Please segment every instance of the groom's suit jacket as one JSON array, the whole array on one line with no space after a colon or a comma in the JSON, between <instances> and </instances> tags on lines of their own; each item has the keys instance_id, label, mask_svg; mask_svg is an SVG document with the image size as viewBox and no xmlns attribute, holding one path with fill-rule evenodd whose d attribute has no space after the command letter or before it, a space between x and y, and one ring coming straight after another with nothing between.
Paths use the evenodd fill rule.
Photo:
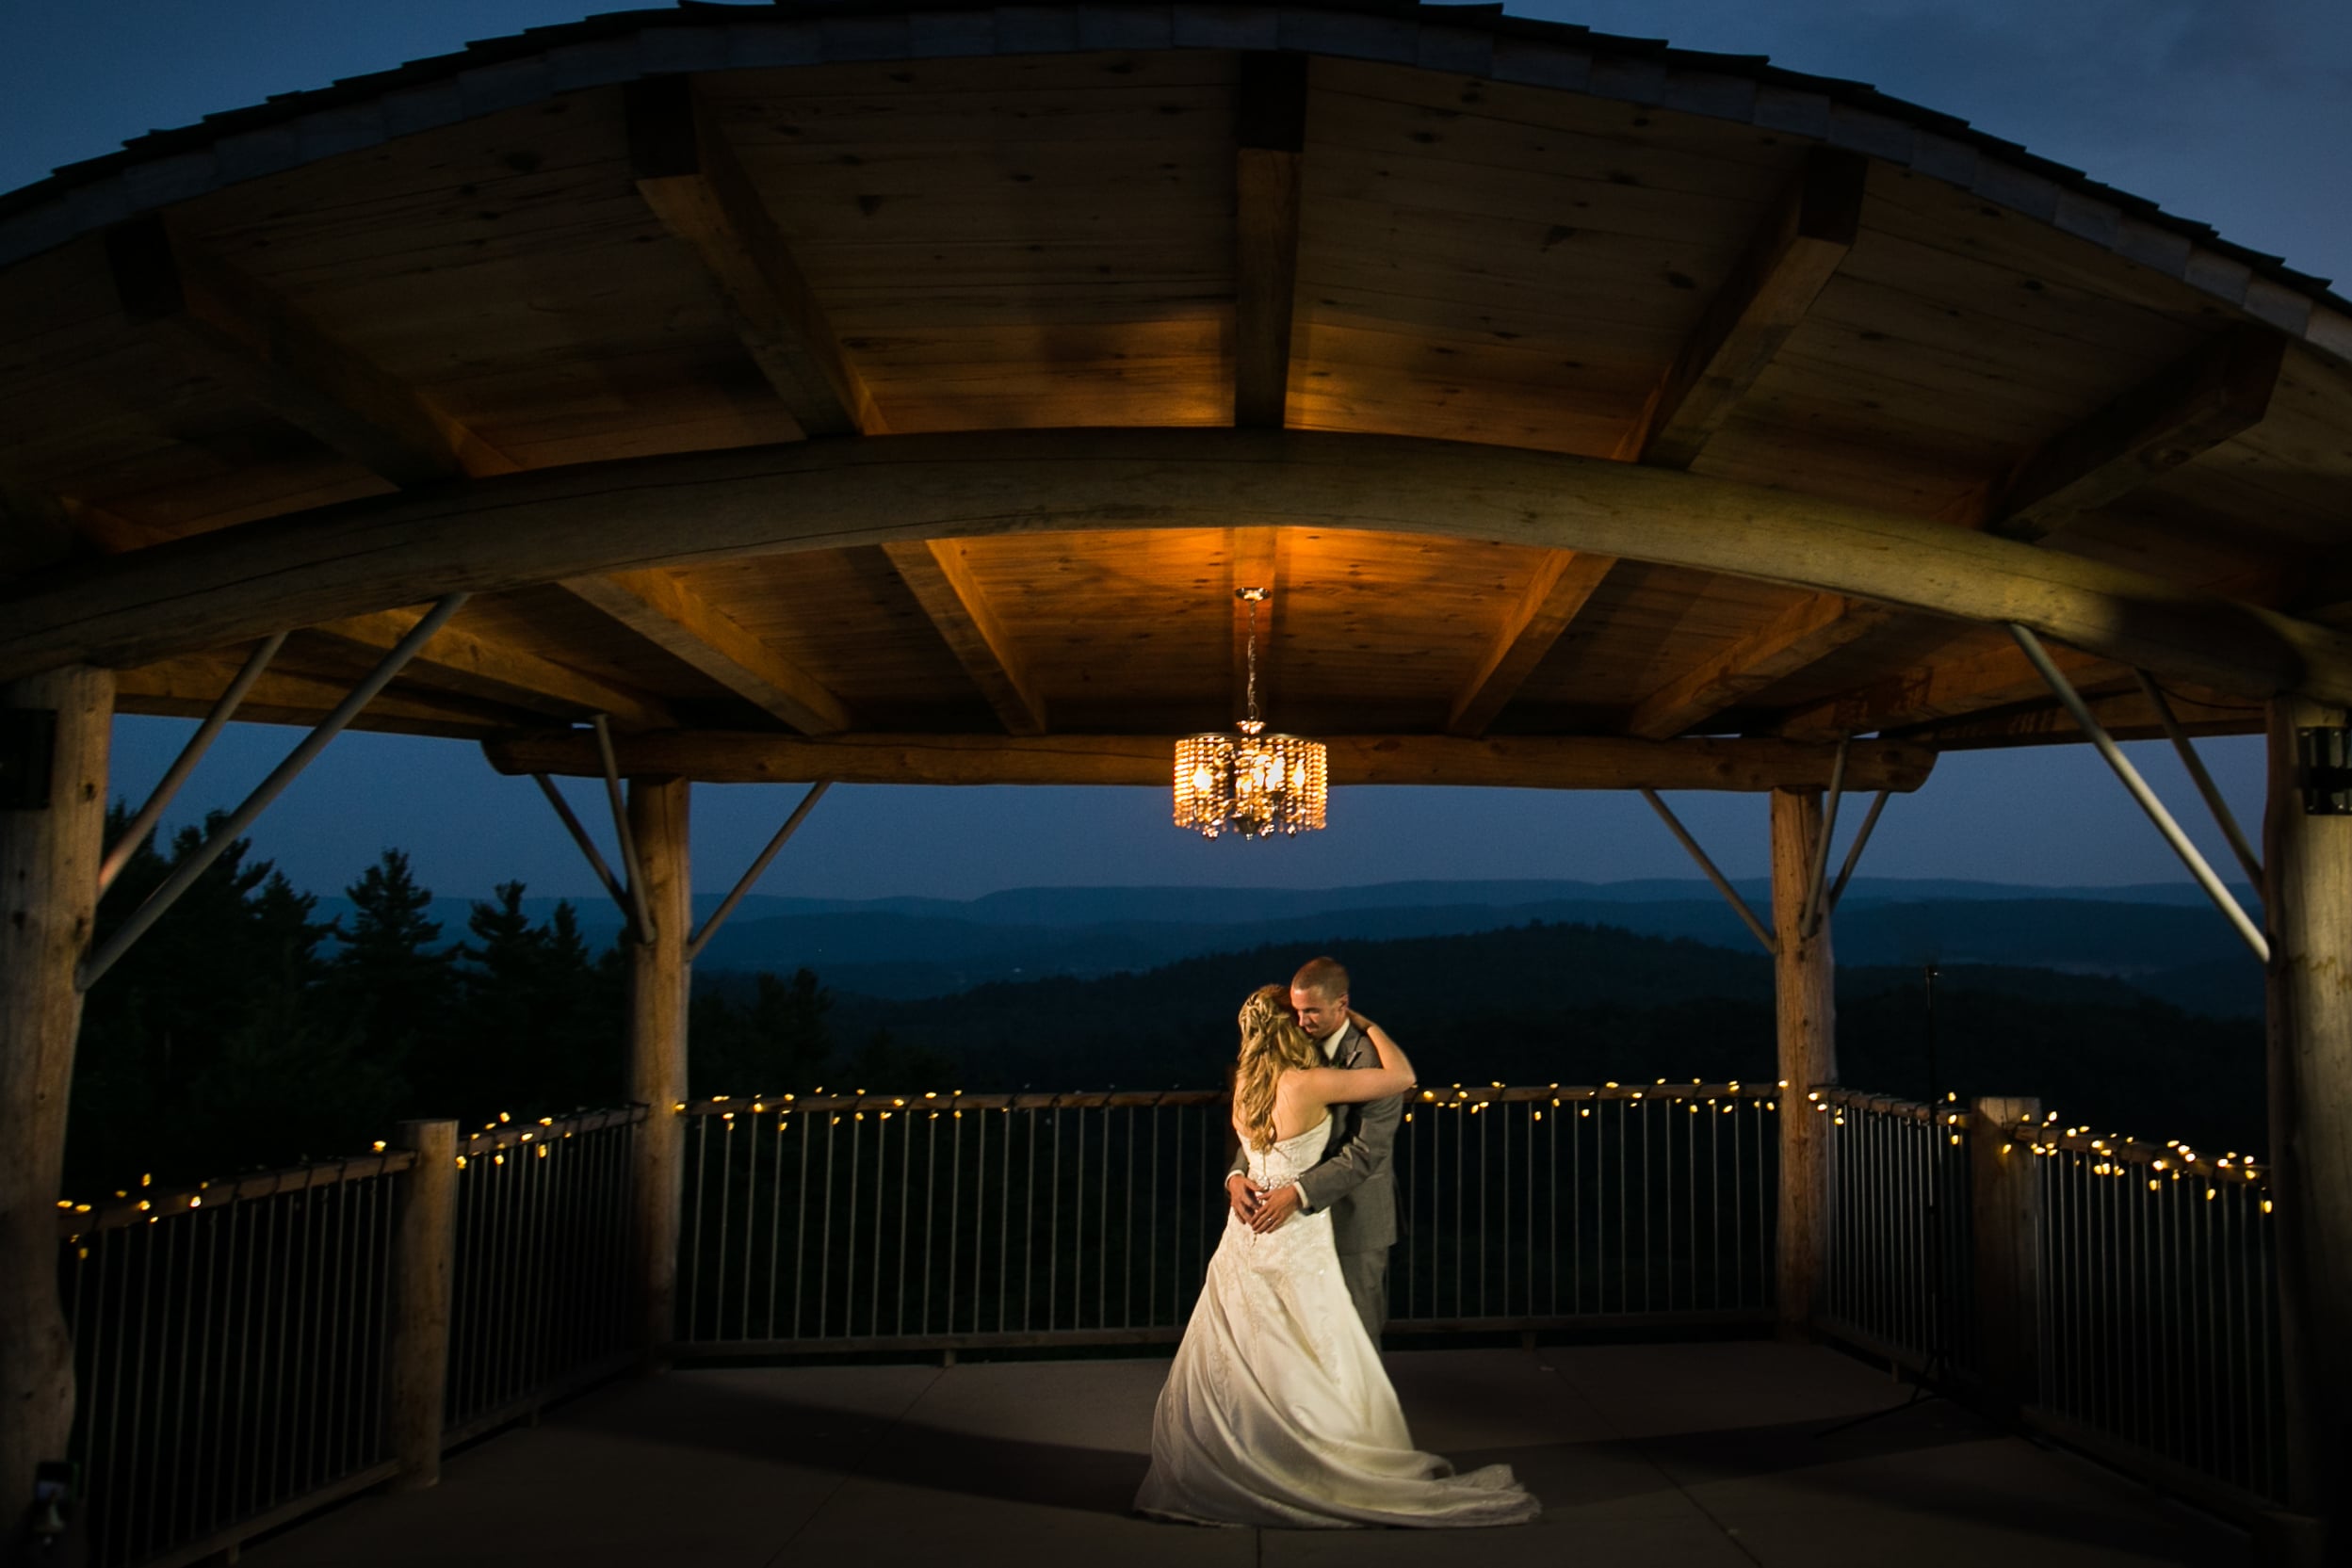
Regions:
<instances>
[{"instance_id":1,"label":"groom's suit jacket","mask_svg":"<svg viewBox=\"0 0 2352 1568\"><path fill-rule=\"evenodd\" d=\"M1332 1125L1322 1159L1296 1182L1311 1210L1332 1213L1336 1253L1346 1254L1377 1251L1393 1246L1397 1237L1397 1215L1391 1155L1404 1107L1402 1094L1362 1104L1332 1104ZM1344 1025L1330 1059L1334 1066L1350 1069L1377 1069L1379 1055L1364 1032L1351 1023ZM1234 1168L1246 1172L1245 1156Z\"/></svg>"}]
</instances>

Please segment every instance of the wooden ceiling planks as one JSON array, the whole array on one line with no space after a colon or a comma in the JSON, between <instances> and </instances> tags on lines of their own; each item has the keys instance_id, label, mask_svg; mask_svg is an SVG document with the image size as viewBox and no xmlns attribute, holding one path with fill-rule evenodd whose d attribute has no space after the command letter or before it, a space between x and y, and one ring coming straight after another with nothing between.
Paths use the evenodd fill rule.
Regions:
<instances>
[{"instance_id":1,"label":"wooden ceiling planks","mask_svg":"<svg viewBox=\"0 0 2352 1568\"><path fill-rule=\"evenodd\" d=\"M1222 424L1231 413L1230 343L1233 68L1230 57L1174 59L1121 55L1036 62L1011 76L951 61L914 69L832 70L812 81L767 73L729 78L708 90L710 113L770 202L816 296L892 428L933 430L1086 424ZM943 322L928 304L941 291L962 291L967 319ZM1018 306L1009 309L985 288L998 279ZM1135 287L1138 263L1155 286Z\"/></svg>"},{"instance_id":2,"label":"wooden ceiling planks","mask_svg":"<svg viewBox=\"0 0 2352 1568\"><path fill-rule=\"evenodd\" d=\"M192 204L187 230L300 307L338 342L439 405L523 466L546 466L610 456L794 439L795 425L752 391L758 379L684 247L667 237L632 186L620 94L583 94L429 135L398 156L354 154L298 172L292 191L236 186ZM355 180L354 161L378 179ZM376 169L389 160L407 177Z\"/></svg>"},{"instance_id":3,"label":"wooden ceiling planks","mask_svg":"<svg viewBox=\"0 0 2352 1568\"><path fill-rule=\"evenodd\" d=\"M741 173L727 225L772 234L814 328L875 412L847 424L910 431L1221 425L1233 416L1237 366L1237 54L1210 49L1127 49L702 73L689 89L706 137ZM1317 56L1299 121L1296 323L1283 401L1290 425L1603 456L1640 434L1642 411L1809 155L1809 138L1690 112L1435 70ZM322 337L526 468L787 442L828 423L794 400L696 225L648 206L619 88L571 92L242 182L173 206L171 228L316 325ZM956 542L945 576L873 546L690 566L674 579L734 650L714 678L709 655L641 640L555 588L480 598L464 620L490 646L396 683L383 711L432 733L476 733L557 713L598 689L678 723L965 734L1213 726L1231 717L1228 544L1237 529L991 537ZM1436 732L1476 708L1474 730L1776 728L1820 737L1854 721L1930 723L1957 746L2047 739L1990 653L1935 618L1838 606L1761 583L1629 560L1578 580L1564 616L1529 598L1559 557L1528 547L1339 529L1282 529L1280 603L1265 641L1267 709L1278 726ZM2238 319L2212 297L1978 195L1875 161L1852 243L1695 451L1695 471L1962 525L1983 522L2013 474ZM384 492L384 461L355 461L260 407L250 389L187 370L122 315L85 239L0 273L0 481L170 536ZM2050 547L2273 604L2293 604L2301 567L2352 557L2339 495L2352 469L2352 375L2296 348L2260 419L2098 496ZM182 703L223 654L173 661L135 702ZM321 687L333 651L308 638L284 691ZM801 709L739 673L755 666L806 679Z\"/></svg>"}]
</instances>

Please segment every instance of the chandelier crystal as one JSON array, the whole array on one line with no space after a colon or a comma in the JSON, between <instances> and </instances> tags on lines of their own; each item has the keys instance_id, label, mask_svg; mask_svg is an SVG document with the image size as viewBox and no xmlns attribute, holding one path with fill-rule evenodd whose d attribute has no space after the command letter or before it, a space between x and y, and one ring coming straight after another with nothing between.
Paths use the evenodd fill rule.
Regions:
<instances>
[{"instance_id":1,"label":"chandelier crystal","mask_svg":"<svg viewBox=\"0 0 2352 1568\"><path fill-rule=\"evenodd\" d=\"M1235 734L1205 733L1182 738L1176 745L1174 777L1174 822L1212 840L1229 832L1245 838L1288 835L1324 828L1328 780L1327 751L1322 743L1285 735L1266 733L1257 699L1257 608L1269 595L1264 588L1241 588L1235 591L1249 606L1247 717L1237 724Z\"/></svg>"}]
</instances>

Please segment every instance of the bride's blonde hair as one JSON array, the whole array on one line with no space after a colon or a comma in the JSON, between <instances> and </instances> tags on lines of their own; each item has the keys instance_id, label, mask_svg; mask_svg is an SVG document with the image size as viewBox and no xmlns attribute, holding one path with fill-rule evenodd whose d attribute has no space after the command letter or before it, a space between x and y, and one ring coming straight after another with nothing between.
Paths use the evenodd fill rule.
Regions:
<instances>
[{"instance_id":1,"label":"bride's blonde hair","mask_svg":"<svg viewBox=\"0 0 2352 1568\"><path fill-rule=\"evenodd\" d=\"M1244 1002L1239 1015L1241 1040L1234 1101L1243 1136L1250 1147L1262 1153L1275 1142L1274 1101L1276 1085L1284 1071L1322 1065L1322 1052L1301 1026L1290 1008L1287 988L1269 984L1253 993Z\"/></svg>"}]
</instances>

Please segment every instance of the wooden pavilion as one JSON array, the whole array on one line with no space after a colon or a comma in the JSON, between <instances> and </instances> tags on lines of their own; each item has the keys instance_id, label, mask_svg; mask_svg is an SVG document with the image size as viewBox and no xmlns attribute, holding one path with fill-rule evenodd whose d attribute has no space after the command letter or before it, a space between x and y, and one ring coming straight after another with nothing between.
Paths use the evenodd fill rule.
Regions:
<instances>
[{"instance_id":1,"label":"wooden pavilion","mask_svg":"<svg viewBox=\"0 0 2352 1568\"><path fill-rule=\"evenodd\" d=\"M0 201L0 1319L20 1326L0 1347L0 1514L63 1439L72 1376L50 1270L65 1100L99 867L113 713L236 716L477 739L502 771L605 775L596 715L629 794L637 1097L665 1107L683 1089L688 798L692 781L1166 784L1173 737L1230 723L1241 700L1244 585L1273 589L1264 701L1275 726L1329 742L1332 783L1772 791L1783 1079L1834 1082L1829 935L1818 901L1825 789L1916 789L1941 751L2123 736L2268 734L2272 788L2260 870L2271 979L2273 1139L2301 1507L2339 1511L2352 1439L2352 822L2338 816L2352 659L2352 306L2317 281L1958 122L1855 85L1465 6L809 4L625 12L499 40L151 136ZM1819 1196L1814 1126L1788 1119L1779 1310L1805 1322ZM676 1223L677 1141L655 1117L639 1178L649 1314L668 1313L662 1246Z\"/></svg>"}]
</instances>

